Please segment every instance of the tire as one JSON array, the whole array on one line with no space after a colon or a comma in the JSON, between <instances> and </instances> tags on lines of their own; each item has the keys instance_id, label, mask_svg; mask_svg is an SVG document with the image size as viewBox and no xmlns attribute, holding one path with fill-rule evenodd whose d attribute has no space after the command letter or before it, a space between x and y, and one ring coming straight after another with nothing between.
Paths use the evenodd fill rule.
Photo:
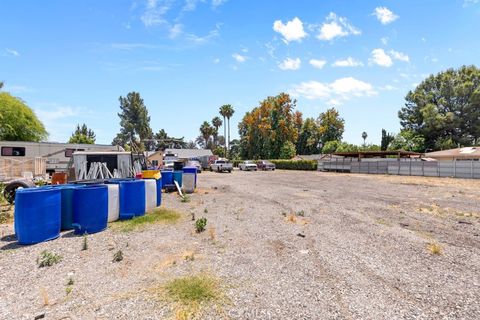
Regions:
<instances>
[{"instance_id":1,"label":"tire","mask_svg":"<svg viewBox=\"0 0 480 320\"><path fill-rule=\"evenodd\" d=\"M229 173L233 172L231 171L233 170L228 170Z\"/></svg>"},{"instance_id":2,"label":"tire","mask_svg":"<svg viewBox=\"0 0 480 320\"><path fill-rule=\"evenodd\" d=\"M35 185L33 181L25 180L15 180L10 182L6 185L3 193L5 198L10 204L14 204L16 190L19 188L28 188L35 187Z\"/></svg>"}]
</instances>

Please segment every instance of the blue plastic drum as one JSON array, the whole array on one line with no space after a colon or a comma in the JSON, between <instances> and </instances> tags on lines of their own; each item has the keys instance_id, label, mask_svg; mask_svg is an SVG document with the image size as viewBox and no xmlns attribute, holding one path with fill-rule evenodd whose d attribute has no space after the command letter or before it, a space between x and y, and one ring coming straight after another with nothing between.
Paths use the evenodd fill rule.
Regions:
<instances>
[{"instance_id":1,"label":"blue plastic drum","mask_svg":"<svg viewBox=\"0 0 480 320\"><path fill-rule=\"evenodd\" d=\"M65 184L61 185L52 185L47 187L60 189L61 193L61 230L68 230L73 229L73 193L76 188L84 187L84 185L78 184Z\"/></svg>"},{"instance_id":2,"label":"blue plastic drum","mask_svg":"<svg viewBox=\"0 0 480 320\"><path fill-rule=\"evenodd\" d=\"M173 183L173 171L169 170L163 170L161 171L162 183L162 188L165 188L165 186L174 184Z\"/></svg>"},{"instance_id":3,"label":"blue plastic drum","mask_svg":"<svg viewBox=\"0 0 480 320\"><path fill-rule=\"evenodd\" d=\"M109 180L108 183L115 183L119 184L120 211L119 216L120 220L131 219L136 216L141 216L145 214L146 207L145 198L145 182L142 180L121 180Z\"/></svg>"},{"instance_id":4,"label":"blue plastic drum","mask_svg":"<svg viewBox=\"0 0 480 320\"><path fill-rule=\"evenodd\" d=\"M73 226L76 234L84 234L86 233L91 234L102 231L107 228L108 214L108 187L105 185L90 185L80 188L74 189L73 198Z\"/></svg>"},{"instance_id":5,"label":"blue plastic drum","mask_svg":"<svg viewBox=\"0 0 480 320\"><path fill-rule=\"evenodd\" d=\"M24 189L17 189L15 197L14 224L15 233L19 244L24 244L28 245L50 240L57 238L60 234L61 220L61 193L60 189L46 188L26 188Z\"/></svg>"},{"instance_id":6,"label":"blue plastic drum","mask_svg":"<svg viewBox=\"0 0 480 320\"><path fill-rule=\"evenodd\" d=\"M173 177L174 181L176 181L181 189L182 185L182 180L183 174L183 170L178 170L180 171L174 171L173 173Z\"/></svg>"}]
</instances>

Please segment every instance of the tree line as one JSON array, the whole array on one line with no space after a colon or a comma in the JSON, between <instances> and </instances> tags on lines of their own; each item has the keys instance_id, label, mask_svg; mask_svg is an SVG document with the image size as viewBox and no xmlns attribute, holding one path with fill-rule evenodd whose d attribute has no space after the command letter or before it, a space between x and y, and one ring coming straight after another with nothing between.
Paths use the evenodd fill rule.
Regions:
<instances>
[{"instance_id":1,"label":"tree line","mask_svg":"<svg viewBox=\"0 0 480 320\"><path fill-rule=\"evenodd\" d=\"M301 112L295 109L298 102L285 93L266 98L250 111L245 113L238 125L239 139L230 140L230 121L236 110L229 104L219 107L219 116L215 116L210 122L204 121L200 127L200 134L195 141L185 141L183 137L177 138L169 136L162 128L155 134L150 126L150 116L142 98L138 92L131 92L119 98L119 108L120 130L111 143L122 146L128 150L133 147L139 150L161 150L168 147L185 148L194 148L199 147L212 149L215 154L237 158L290 158L296 154L309 154L364 150L401 150L421 152L439 150L463 146L472 146L480 144L480 69L474 66L463 66L457 69L449 69L428 77L415 88L407 93L404 106L398 112L401 128L398 134L389 133L382 129L380 144L367 144L368 132L362 132L363 145L354 145L342 140L345 124L344 120L335 108L329 108L315 118L304 118ZM23 100L2 90L4 82L0 82L0 140L23 141L43 141L49 137L45 127ZM84 124L78 124L68 142L73 143L95 143L96 139L95 133ZM219 131L223 125L223 136Z\"/></svg>"}]
</instances>

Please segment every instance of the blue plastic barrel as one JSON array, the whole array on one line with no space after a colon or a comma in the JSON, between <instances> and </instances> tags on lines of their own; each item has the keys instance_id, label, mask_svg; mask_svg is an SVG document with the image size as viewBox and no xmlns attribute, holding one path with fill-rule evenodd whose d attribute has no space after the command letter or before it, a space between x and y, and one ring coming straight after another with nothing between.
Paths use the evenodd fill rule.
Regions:
<instances>
[{"instance_id":1,"label":"blue plastic barrel","mask_svg":"<svg viewBox=\"0 0 480 320\"><path fill-rule=\"evenodd\" d=\"M33 244L54 239L60 236L61 218L61 193L60 189L44 188L25 188L16 190L14 216L14 227L17 239L19 244Z\"/></svg>"},{"instance_id":2,"label":"blue plastic barrel","mask_svg":"<svg viewBox=\"0 0 480 320\"><path fill-rule=\"evenodd\" d=\"M73 229L73 193L75 188L83 187L85 185L77 184L64 184L60 185L52 185L47 187L60 189L61 193L61 230L68 230Z\"/></svg>"},{"instance_id":3,"label":"blue plastic barrel","mask_svg":"<svg viewBox=\"0 0 480 320\"><path fill-rule=\"evenodd\" d=\"M119 216L120 220L131 219L136 216L141 216L145 214L146 207L145 200L145 182L142 180L133 180L113 179L108 181L108 183L118 183L119 185L120 211Z\"/></svg>"},{"instance_id":4,"label":"blue plastic barrel","mask_svg":"<svg viewBox=\"0 0 480 320\"><path fill-rule=\"evenodd\" d=\"M174 171L173 173L173 177L174 181L178 181L177 182L181 188L182 186L182 179L183 171L181 170L177 171Z\"/></svg>"},{"instance_id":5,"label":"blue plastic barrel","mask_svg":"<svg viewBox=\"0 0 480 320\"><path fill-rule=\"evenodd\" d=\"M73 194L73 226L76 234L86 234L84 233L92 234L106 229L108 218L108 187L105 185L90 185L80 188L75 188Z\"/></svg>"},{"instance_id":6,"label":"blue plastic barrel","mask_svg":"<svg viewBox=\"0 0 480 320\"><path fill-rule=\"evenodd\" d=\"M183 173L190 173L195 175L195 179L194 180L195 182L194 183L196 188L197 182L197 168L195 167L184 167L183 169Z\"/></svg>"},{"instance_id":7,"label":"blue plastic barrel","mask_svg":"<svg viewBox=\"0 0 480 320\"><path fill-rule=\"evenodd\" d=\"M173 171L169 170L163 170L161 171L162 181L162 188L163 188L167 185L172 185L173 183Z\"/></svg>"}]
</instances>

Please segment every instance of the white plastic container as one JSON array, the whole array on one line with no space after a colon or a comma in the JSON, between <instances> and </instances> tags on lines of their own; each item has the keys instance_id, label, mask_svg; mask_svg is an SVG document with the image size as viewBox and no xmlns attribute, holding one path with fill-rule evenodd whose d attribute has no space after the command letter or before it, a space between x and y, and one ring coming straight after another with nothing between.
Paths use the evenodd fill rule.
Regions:
<instances>
[{"instance_id":1,"label":"white plastic container","mask_svg":"<svg viewBox=\"0 0 480 320\"><path fill-rule=\"evenodd\" d=\"M156 191L157 185L156 180L152 179L145 179L145 196L146 196L145 200L146 208L146 212L148 212L156 208L157 197L157 193Z\"/></svg>"},{"instance_id":2,"label":"white plastic container","mask_svg":"<svg viewBox=\"0 0 480 320\"><path fill-rule=\"evenodd\" d=\"M183 173L182 183L182 187L185 193L193 193L195 188L195 174L191 173Z\"/></svg>"},{"instance_id":3,"label":"white plastic container","mask_svg":"<svg viewBox=\"0 0 480 320\"><path fill-rule=\"evenodd\" d=\"M119 205L120 201L119 196L119 185L117 184L107 184L108 190L108 222L112 222L118 220L119 218Z\"/></svg>"}]
</instances>

